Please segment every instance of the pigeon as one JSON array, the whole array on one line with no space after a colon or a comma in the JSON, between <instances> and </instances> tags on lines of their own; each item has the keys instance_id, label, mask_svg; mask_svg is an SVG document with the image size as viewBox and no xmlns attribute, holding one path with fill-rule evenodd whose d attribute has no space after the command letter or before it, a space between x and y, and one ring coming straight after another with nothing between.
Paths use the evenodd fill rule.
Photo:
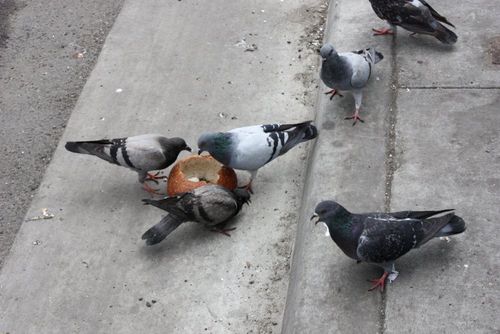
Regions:
<instances>
[{"instance_id":1,"label":"pigeon","mask_svg":"<svg viewBox=\"0 0 500 334\"><path fill-rule=\"evenodd\" d=\"M154 206L169 212L162 220L143 234L141 239L146 240L146 245L153 245L159 243L184 222L189 221L197 222L213 229L228 236L230 236L227 232L235 229L222 229L216 226L226 222L239 213L243 205L250 202L250 195L248 191L244 189L236 189L232 191L218 185L208 184L188 192L169 197L159 200L143 199L144 204Z\"/></svg>"},{"instance_id":2,"label":"pigeon","mask_svg":"<svg viewBox=\"0 0 500 334\"><path fill-rule=\"evenodd\" d=\"M424 0L370 0L373 9L379 18L388 21L392 28L373 29L376 35L395 34L398 25L413 33L432 35L444 44L454 44L457 40L457 35L439 22L441 22L455 28L455 26L435 10Z\"/></svg>"},{"instance_id":3,"label":"pigeon","mask_svg":"<svg viewBox=\"0 0 500 334\"><path fill-rule=\"evenodd\" d=\"M201 135L198 140L199 154L205 151L209 152L211 156L224 165L236 169L249 171L251 175L250 180L246 187L252 193L252 182L257 173L258 169L262 167L279 156L284 154L297 145L317 137L318 132L311 120L306 122L295 124L277 124L257 125L233 129L227 132L206 133Z\"/></svg>"},{"instance_id":4,"label":"pigeon","mask_svg":"<svg viewBox=\"0 0 500 334\"><path fill-rule=\"evenodd\" d=\"M139 174L139 182L143 183L147 180L155 180L161 177L147 173L153 170L158 170L166 168L175 162L180 152L184 150L191 152L191 149L182 138L167 138L157 134L146 134L126 138L106 139L91 141L80 141L76 142L70 141L66 143L65 148L70 152L93 155L114 164L134 170ZM145 189L150 192L155 191L145 184L144 185Z\"/></svg>"},{"instance_id":5,"label":"pigeon","mask_svg":"<svg viewBox=\"0 0 500 334\"><path fill-rule=\"evenodd\" d=\"M362 98L362 89L367 85L372 73L373 65L383 59L383 55L374 48L369 48L357 51L338 53L331 44L327 43L321 47L320 54L323 59L320 76L325 85L333 89L324 94L331 94L330 100L336 95L342 96L337 92L342 90L352 91L355 101L355 113L351 116L344 119L354 119L353 127L358 121L364 122L359 116L359 110L361 106Z\"/></svg>"},{"instance_id":6,"label":"pigeon","mask_svg":"<svg viewBox=\"0 0 500 334\"><path fill-rule=\"evenodd\" d=\"M434 211L407 211L387 213L377 212L373 213L353 214L334 201L323 201L318 204L311 219L318 218L315 224L322 221L327 229L327 233L344 253L349 257L361 262L366 262L378 265L384 269L384 273L379 279L371 280L373 284L370 291L378 287L383 291L386 278L390 282L394 281L399 274L395 269L395 260L413 249L419 247L435 237L443 237L464 232L466 227L463 219L453 213L453 209ZM445 214L438 217L433 217L440 214Z\"/></svg>"}]
</instances>

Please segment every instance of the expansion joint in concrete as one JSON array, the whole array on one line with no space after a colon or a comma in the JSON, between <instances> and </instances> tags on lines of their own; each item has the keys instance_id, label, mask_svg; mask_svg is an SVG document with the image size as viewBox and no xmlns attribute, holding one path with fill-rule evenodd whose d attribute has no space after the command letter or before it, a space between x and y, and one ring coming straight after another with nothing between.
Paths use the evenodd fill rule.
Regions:
<instances>
[{"instance_id":1,"label":"expansion joint in concrete","mask_svg":"<svg viewBox=\"0 0 500 334\"><path fill-rule=\"evenodd\" d=\"M386 148L385 165L386 169L385 178L385 192L384 207L385 211L389 211L391 204L391 196L393 176L396 167L395 164L396 159L395 158L396 126L397 118L397 101L399 88L398 69L396 54L396 40L394 36L391 45L391 63L390 94L389 110L386 115Z\"/></svg>"},{"instance_id":2,"label":"expansion joint in concrete","mask_svg":"<svg viewBox=\"0 0 500 334\"><path fill-rule=\"evenodd\" d=\"M391 47L391 55L390 59L391 63L390 94L389 110L386 115L386 129L385 172L384 210L388 213L391 209L392 189L393 178L396 167L396 140L397 106L397 101L399 89L399 77L396 53L397 49L396 40L396 36L393 36ZM379 316L378 333L383 334L385 330L387 296L384 289L381 296L381 301L379 311Z\"/></svg>"},{"instance_id":3,"label":"expansion joint in concrete","mask_svg":"<svg viewBox=\"0 0 500 334\"><path fill-rule=\"evenodd\" d=\"M428 90L435 90L439 89L448 90L466 90L464 89L471 90L496 90L500 89L500 86L481 86L477 87L473 86L400 86L399 89L403 89Z\"/></svg>"}]
</instances>

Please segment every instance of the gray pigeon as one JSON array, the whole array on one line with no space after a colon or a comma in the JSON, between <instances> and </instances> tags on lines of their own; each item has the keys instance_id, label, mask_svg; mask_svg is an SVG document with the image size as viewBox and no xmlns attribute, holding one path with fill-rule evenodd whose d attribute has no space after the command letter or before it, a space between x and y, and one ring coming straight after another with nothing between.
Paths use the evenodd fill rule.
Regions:
<instances>
[{"instance_id":1,"label":"gray pigeon","mask_svg":"<svg viewBox=\"0 0 500 334\"><path fill-rule=\"evenodd\" d=\"M372 290L378 287L383 291L386 278L391 282L395 280L399 273L395 269L395 260L413 249L421 246L431 239L437 237L442 237L462 233L465 229L465 223L463 219L453 213L452 209L435 211L407 211L388 213L375 213L353 214L334 201L323 201L316 206L314 215L310 219L319 218L316 223L323 222L327 229L327 233L345 254L353 259L378 265L384 269L384 274L378 279L372 280ZM438 217L430 218L442 213L447 213Z\"/></svg>"},{"instance_id":2,"label":"gray pigeon","mask_svg":"<svg viewBox=\"0 0 500 334\"><path fill-rule=\"evenodd\" d=\"M320 53L323 60L320 76L325 85L333 89L325 94L331 94L330 100L336 95L342 96L337 91L351 91L355 100L355 113L350 117L344 119L354 119L353 127L358 120L364 122L359 116L359 111L362 101L362 89L367 85L372 73L373 65L383 59L383 55L372 48L357 51L338 53L330 43L321 46Z\"/></svg>"},{"instance_id":3,"label":"gray pigeon","mask_svg":"<svg viewBox=\"0 0 500 334\"><path fill-rule=\"evenodd\" d=\"M457 35L439 22L442 22L452 27L456 27L435 10L424 0L370 0L373 9L379 18L388 21L392 28L373 29L376 35L395 34L398 25L414 33L432 35L444 44L454 44L457 40Z\"/></svg>"},{"instance_id":4,"label":"gray pigeon","mask_svg":"<svg viewBox=\"0 0 500 334\"><path fill-rule=\"evenodd\" d=\"M139 182L142 183L147 180L154 180L159 178L147 172L154 170L158 170L166 168L175 162L180 152L184 150L191 151L191 149L182 138L168 138L155 134L146 134L126 138L106 139L91 141L66 142L65 148L69 151L76 153L87 154L96 156L111 163L131 169L135 171L139 174ZM152 189L145 185L145 189L151 192Z\"/></svg>"},{"instance_id":5,"label":"gray pigeon","mask_svg":"<svg viewBox=\"0 0 500 334\"><path fill-rule=\"evenodd\" d=\"M237 128L226 132L206 133L200 136L198 140L199 154L204 151L208 151L210 155L224 165L232 168L249 171L251 175L250 181L246 187L252 192L251 185L257 173L258 169L278 157L284 154L297 145L317 137L318 131L311 121L295 124L275 124L259 125Z\"/></svg>"},{"instance_id":6,"label":"gray pigeon","mask_svg":"<svg viewBox=\"0 0 500 334\"><path fill-rule=\"evenodd\" d=\"M236 189L232 191L217 185L206 185L188 192L158 200L143 199L143 203L155 206L170 213L158 223L143 234L141 239L146 240L146 245L153 245L159 243L181 224L187 221L193 221L215 229L217 231L229 236L226 232L235 229L220 229L217 225L224 223L236 215L241 209L244 204L250 202L250 195L248 191L243 189Z\"/></svg>"}]
</instances>

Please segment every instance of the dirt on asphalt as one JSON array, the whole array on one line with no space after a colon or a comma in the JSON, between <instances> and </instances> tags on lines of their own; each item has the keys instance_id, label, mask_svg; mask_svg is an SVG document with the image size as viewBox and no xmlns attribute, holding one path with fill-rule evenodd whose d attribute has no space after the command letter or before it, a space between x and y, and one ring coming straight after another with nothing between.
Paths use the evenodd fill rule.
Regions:
<instances>
[{"instance_id":1,"label":"dirt on asphalt","mask_svg":"<svg viewBox=\"0 0 500 334\"><path fill-rule=\"evenodd\" d=\"M124 0L91 1L67 0L39 1L0 0L0 143L0 263L1 267L33 197L39 185L56 146L87 78L94 66L108 32L111 28Z\"/></svg>"}]
</instances>

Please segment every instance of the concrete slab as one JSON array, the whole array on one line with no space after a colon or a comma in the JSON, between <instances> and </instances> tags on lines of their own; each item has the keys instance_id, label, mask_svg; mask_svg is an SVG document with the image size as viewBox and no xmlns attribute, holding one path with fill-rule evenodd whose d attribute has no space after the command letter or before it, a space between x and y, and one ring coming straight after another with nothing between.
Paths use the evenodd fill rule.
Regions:
<instances>
[{"instance_id":1,"label":"concrete slab","mask_svg":"<svg viewBox=\"0 0 500 334\"><path fill-rule=\"evenodd\" d=\"M456 44L450 47L442 44L434 38L426 36L409 36L409 32L398 28L397 47L397 60L400 76L399 82L401 86L416 87L499 87L500 65L492 65L491 43L494 38L500 36L500 8L497 0L474 0L462 2L458 5L456 1L448 0L433 0L430 5L456 25L455 33L459 36Z\"/></svg>"},{"instance_id":2,"label":"concrete slab","mask_svg":"<svg viewBox=\"0 0 500 334\"><path fill-rule=\"evenodd\" d=\"M38 216L42 208L49 208L56 218L24 223L0 275L0 332L21 333L166 333L193 333L276 332L280 331L288 278L289 258L302 192L307 145L303 145L262 169L254 186L256 192L251 204L234 223L237 229L231 238L211 233L193 224L182 226L158 247L146 248L140 239L141 234L160 219L162 211L141 205L140 199L146 196L140 189L134 173L86 156L76 156L65 151L61 142L27 217ZM318 1L216 1L204 2L126 1L107 40L97 65L85 87L61 141L121 136L157 132L169 136L180 135L193 145L201 131L230 129L239 126L278 121L301 121L314 117L310 94L315 87L306 79L317 70L317 57L306 43L318 26ZM253 44L257 45L257 51L244 51Z\"/></svg>"},{"instance_id":3,"label":"concrete slab","mask_svg":"<svg viewBox=\"0 0 500 334\"><path fill-rule=\"evenodd\" d=\"M379 40L379 48L386 58L376 66L374 78L365 91L361 115L366 123L354 126L343 118L351 115L354 110L353 97L348 93L331 101L321 93L327 90L324 84L320 86L317 122L321 133L316 143L311 157L292 263L292 271L286 306L283 333L367 333L376 331L380 324L382 300L380 294L368 292L369 284L366 280L380 274L378 269L367 264L359 265L345 256L329 237L324 236L324 228L319 225L315 227L309 220L317 203L326 199L335 199L353 211L366 211L383 210L386 178L385 156L393 92L390 87L392 72L391 39ZM327 38L340 51L357 50L374 44L371 34L366 31L366 18L370 24L376 24L376 17L371 13L372 9L364 0L336 1L330 4Z\"/></svg>"},{"instance_id":4,"label":"concrete slab","mask_svg":"<svg viewBox=\"0 0 500 334\"><path fill-rule=\"evenodd\" d=\"M399 108L397 134L398 168L394 175L392 209L424 209L455 208L457 213L467 221L467 229L464 234L450 238L449 242L442 240L433 240L421 249L412 252L398 261L400 276L388 289L386 301L386 333L418 333L423 331L431 333L497 333L500 329L498 311L500 307L500 292L498 276L500 269L499 241L497 237L498 203L500 196L500 140L498 135L500 90L415 90L400 94L398 102Z\"/></svg>"}]
</instances>

